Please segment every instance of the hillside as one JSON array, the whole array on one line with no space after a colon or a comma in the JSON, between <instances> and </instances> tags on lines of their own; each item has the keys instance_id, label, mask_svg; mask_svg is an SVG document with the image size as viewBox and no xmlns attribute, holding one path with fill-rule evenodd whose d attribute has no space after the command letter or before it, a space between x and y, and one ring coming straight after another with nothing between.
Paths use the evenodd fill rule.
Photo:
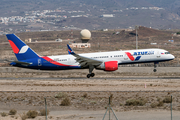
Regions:
<instances>
[{"instance_id":1,"label":"hillside","mask_svg":"<svg viewBox=\"0 0 180 120\"><path fill-rule=\"evenodd\" d=\"M23 40L31 38L32 39L32 43L28 43L29 46L40 55L54 55L67 54L67 48L66 44L70 44L73 42L77 42L75 43L81 42L79 38L80 36L80 32L79 30L76 30L72 31L55 31L33 32L28 32L15 34L20 38ZM115 30L110 30L108 31L91 31L92 35L92 39L88 42L90 42L92 47L87 49L80 49L74 48L74 50L78 53L92 52L105 51L124 50L131 49L135 49L136 47L136 42L135 31ZM180 46L180 37L176 36L173 36L174 42L170 42L168 41L172 39L172 32L174 31L167 32L169 31L164 31L148 28L141 26L140 26L138 30L138 47L139 49L148 48L158 48L165 49L178 56L179 56L179 52L177 51L180 51L179 44ZM1 59L9 58L13 58L15 57L9 44L8 43L7 38L3 35L4 36L0 36L0 40L1 42L0 47L1 55ZM63 42L60 42L54 43L55 39L57 39L59 38L63 39ZM52 43L37 43L40 42L41 41L52 41ZM73 38L71 38L71 35L73 31ZM156 43L156 45L151 45L151 43ZM117 35L116 32L120 32Z\"/></svg>"},{"instance_id":2,"label":"hillside","mask_svg":"<svg viewBox=\"0 0 180 120\"><path fill-rule=\"evenodd\" d=\"M150 27L157 29L176 29L180 28L180 2L177 0L126 0L128 1L122 0L90 0L92 1L86 0L39 0L38 2L35 0L28 1L26 0L18 0L14 1L8 0L2 0L0 7L0 15L1 19L0 22L2 22L0 29L4 33L16 33L26 31L54 30L84 29L84 28L92 30L109 29L115 29L134 28L135 25L139 25L143 26ZM101 17L105 14L113 15L113 17Z\"/></svg>"}]
</instances>

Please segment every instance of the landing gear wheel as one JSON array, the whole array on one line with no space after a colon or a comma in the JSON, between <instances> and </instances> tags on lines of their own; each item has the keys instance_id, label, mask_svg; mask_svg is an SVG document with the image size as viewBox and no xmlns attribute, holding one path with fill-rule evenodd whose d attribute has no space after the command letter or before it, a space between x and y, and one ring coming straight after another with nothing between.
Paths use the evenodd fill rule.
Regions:
<instances>
[{"instance_id":1,"label":"landing gear wheel","mask_svg":"<svg viewBox=\"0 0 180 120\"><path fill-rule=\"evenodd\" d=\"M91 77L94 77L96 75L93 73L91 73Z\"/></svg>"},{"instance_id":2,"label":"landing gear wheel","mask_svg":"<svg viewBox=\"0 0 180 120\"><path fill-rule=\"evenodd\" d=\"M156 69L158 62L154 62L154 70L152 71L156 72L157 70Z\"/></svg>"},{"instance_id":3,"label":"landing gear wheel","mask_svg":"<svg viewBox=\"0 0 180 120\"><path fill-rule=\"evenodd\" d=\"M91 76L91 74L87 74L87 78L90 78Z\"/></svg>"}]
</instances>

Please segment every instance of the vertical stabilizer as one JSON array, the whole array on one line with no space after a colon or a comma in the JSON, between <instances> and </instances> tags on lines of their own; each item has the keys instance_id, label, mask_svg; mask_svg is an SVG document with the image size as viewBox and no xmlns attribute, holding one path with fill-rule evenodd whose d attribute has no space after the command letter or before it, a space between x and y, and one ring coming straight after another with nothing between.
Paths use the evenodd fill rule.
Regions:
<instances>
[{"instance_id":1,"label":"vertical stabilizer","mask_svg":"<svg viewBox=\"0 0 180 120\"><path fill-rule=\"evenodd\" d=\"M28 46L21 40L15 35L13 34L8 34L6 35L9 42L14 52L14 53L16 56L18 60L25 60L34 58L38 58L40 56L38 55Z\"/></svg>"}]
</instances>

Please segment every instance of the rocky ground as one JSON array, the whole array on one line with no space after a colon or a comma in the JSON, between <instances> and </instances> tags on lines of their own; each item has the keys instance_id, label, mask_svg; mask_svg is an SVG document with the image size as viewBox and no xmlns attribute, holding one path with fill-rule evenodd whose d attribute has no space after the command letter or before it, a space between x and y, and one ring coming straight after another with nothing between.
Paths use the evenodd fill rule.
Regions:
<instances>
[{"instance_id":1,"label":"rocky ground","mask_svg":"<svg viewBox=\"0 0 180 120\"><path fill-rule=\"evenodd\" d=\"M0 114L1 112L0 120L16 120L27 119L44 120L45 116L41 116L42 111L45 107L44 103L45 97L47 102L47 107L49 111L48 119L57 120L98 120L103 118L109 103L109 96L111 99L111 106L119 119L128 120L145 120L143 119L152 120L160 119L165 120L170 120L170 110L171 94L172 96L173 120L180 120L180 88L179 90L180 82L179 80L180 76L179 67L158 67L158 73L152 73L153 67L120 67L118 71L112 72L94 71L96 75L94 78L86 79L87 70L53 71L38 71L25 69L6 67L1 67L0 80ZM35 111L36 118L27 118L33 116L28 114L27 114L29 110ZM9 115L13 109L14 109L18 112L14 115ZM111 111L111 119L116 119ZM105 118L105 119L109 119L109 111ZM39 114L36 114L36 110Z\"/></svg>"}]
</instances>

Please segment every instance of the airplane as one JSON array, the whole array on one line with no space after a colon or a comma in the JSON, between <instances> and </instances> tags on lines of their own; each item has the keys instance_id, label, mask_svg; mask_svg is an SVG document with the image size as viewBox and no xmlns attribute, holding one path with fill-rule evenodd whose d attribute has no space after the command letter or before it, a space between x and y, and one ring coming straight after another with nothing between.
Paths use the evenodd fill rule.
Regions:
<instances>
[{"instance_id":1,"label":"airplane","mask_svg":"<svg viewBox=\"0 0 180 120\"><path fill-rule=\"evenodd\" d=\"M68 51L69 55L48 56L41 56L36 53L27 45L14 34L6 34L7 38L12 48L14 53L16 56L17 60L10 63L10 65L18 67L34 69L41 70L58 70L79 69L89 69L89 73L87 74L87 78L94 77L95 75L96 74L92 73L94 69L108 71L114 71L118 70L118 66L124 64L148 63L153 62L154 64L154 70L152 71L157 72L156 68L158 63L160 62L173 60L175 57L167 51L162 49L143 49L129 50L119 51L101 52L91 53L77 54L72 50L68 44L67 43Z\"/></svg>"}]
</instances>

